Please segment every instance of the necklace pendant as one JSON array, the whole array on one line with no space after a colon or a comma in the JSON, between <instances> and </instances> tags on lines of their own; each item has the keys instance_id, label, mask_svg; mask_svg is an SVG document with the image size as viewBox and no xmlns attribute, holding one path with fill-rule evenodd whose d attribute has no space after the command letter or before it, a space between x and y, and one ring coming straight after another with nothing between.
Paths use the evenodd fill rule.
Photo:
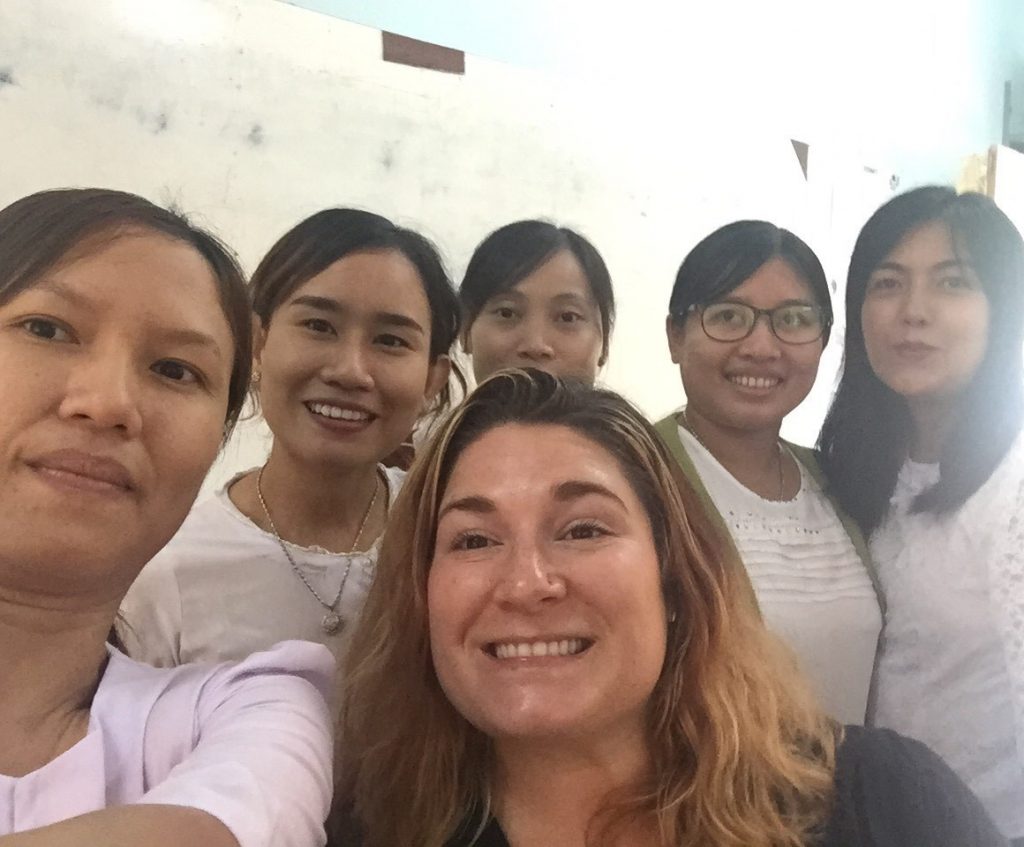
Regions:
<instances>
[{"instance_id":1,"label":"necklace pendant","mask_svg":"<svg viewBox=\"0 0 1024 847\"><path fill-rule=\"evenodd\" d=\"M343 627L343 621L340 615L333 611L329 611L322 619L321 626L325 633L329 635L337 634Z\"/></svg>"}]
</instances>

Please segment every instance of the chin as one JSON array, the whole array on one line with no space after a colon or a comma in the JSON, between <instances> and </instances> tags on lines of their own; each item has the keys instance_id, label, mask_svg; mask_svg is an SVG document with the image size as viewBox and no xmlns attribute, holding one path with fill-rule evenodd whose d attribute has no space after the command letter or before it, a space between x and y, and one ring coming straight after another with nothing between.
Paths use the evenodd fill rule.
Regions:
<instances>
[{"instance_id":1,"label":"chin","mask_svg":"<svg viewBox=\"0 0 1024 847\"><path fill-rule=\"evenodd\" d=\"M554 741L578 735L591 723L590 717L575 706L563 709L555 708L541 708L524 709L517 714L507 707L503 709L495 708L489 715L480 715L480 720L470 720L479 730L496 741L523 742Z\"/></svg>"}]
</instances>

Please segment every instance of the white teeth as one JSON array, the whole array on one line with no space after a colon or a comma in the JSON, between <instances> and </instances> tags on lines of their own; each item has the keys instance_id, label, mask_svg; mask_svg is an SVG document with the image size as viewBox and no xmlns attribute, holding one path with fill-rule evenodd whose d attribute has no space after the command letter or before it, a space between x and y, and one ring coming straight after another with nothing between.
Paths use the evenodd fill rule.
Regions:
<instances>
[{"instance_id":1,"label":"white teeth","mask_svg":"<svg viewBox=\"0 0 1024 847\"><path fill-rule=\"evenodd\" d=\"M566 656L578 654L584 649L584 639L566 639L566 640L546 642L542 641L534 642L500 643L495 645L494 651L497 658L504 659L526 658L552 656Z\"/></svg>"},{"instance_id":2,"label":"white teeth","mask_svg":"<svg viewBox=\"0 0 1024 847\"><path fill-rule=\"evenodd\" d=\"M308 407L315 414L334 419L353 421L367 421L371 418L368 413L361 411L351 409L347 409L332 405L323 403L310 403Z\"/></svg>"},{"instance_id":3,"label":"white teeth","mask_svg":"<svg viewBox=\"0 0 1024 847\"><path fill-rule=\"evenodd\" d=\"M753 377L739 375L741 376L733 376L728 379L733 382L744 387L751 388L762 389L771 388L777 385L781 381L776 378Z\"/></svg>"}]
</instances>

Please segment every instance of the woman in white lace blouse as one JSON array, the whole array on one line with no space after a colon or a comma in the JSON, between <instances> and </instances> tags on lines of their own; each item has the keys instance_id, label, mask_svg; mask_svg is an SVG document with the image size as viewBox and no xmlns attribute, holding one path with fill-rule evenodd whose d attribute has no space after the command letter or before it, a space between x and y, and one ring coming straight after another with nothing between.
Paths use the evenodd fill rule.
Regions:
<instances>
[{"instance_id":1,"label":"woman in white lace blouse","mask_svg":"<svg viewBox=\"0 0 1024 847\"><path fill-rule=\"evenodd\" d=\"M794 234L763 221L737 221L714 231L693 248L679 269L670 299L667 331L672 360L678 365L687 400L686 408L655 426L733 547L748 574L766 623L792 647L827 712L845 723L864 723L881 622L880 610L864 540L856 526L838 510L828 494L812 451L779 440L781 421L802 402L813 385L832 321L829 287L822 266L810 247Z\"/></svg>"},{"instance_id":2,"label":"woman in white lace blouse","mask_svg":"<svg viewBox=\"0 0 1024 847\"><path fill-rule=\"evenodd\" d=\"M1012 223L987 197L927 186L896 197L873 214L859 236L850 265L847 293L847 325L844 373L820 438L824 467L843 506L870 536L887 607L871 717L875 723L918 738L939 752L981 798L1008 838L1024 843L1024 467L1022 343L1024 339L1024 242Z\"/></svg>"}]
</instances>

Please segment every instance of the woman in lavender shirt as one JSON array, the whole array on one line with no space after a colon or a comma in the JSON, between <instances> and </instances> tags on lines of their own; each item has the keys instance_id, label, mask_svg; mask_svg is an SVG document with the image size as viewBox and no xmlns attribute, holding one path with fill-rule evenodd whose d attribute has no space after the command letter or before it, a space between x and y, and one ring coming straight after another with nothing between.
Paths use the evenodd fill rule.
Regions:
<instances>
[{"instance_id":1,"label":"woman in lavender shirt","mask_svg":"<svg viewBox=\"0 0 1024 847\"><path fill-rule=\"evenodd\" d=\"M210 847L302 847L321 844L330 791L330 731L323 695L329 682L332 659L323 647L290 641L237 664L156 669L133 662L107 643L119 603L140 569L179 527L243 401L251 362L249 310L242 278L233 259L216 240L175 215L131 194L79 188L35 194L0 210L0 624L0 847L63 847L67 845L199 845Z\"/></svg>"}]
</instances>

